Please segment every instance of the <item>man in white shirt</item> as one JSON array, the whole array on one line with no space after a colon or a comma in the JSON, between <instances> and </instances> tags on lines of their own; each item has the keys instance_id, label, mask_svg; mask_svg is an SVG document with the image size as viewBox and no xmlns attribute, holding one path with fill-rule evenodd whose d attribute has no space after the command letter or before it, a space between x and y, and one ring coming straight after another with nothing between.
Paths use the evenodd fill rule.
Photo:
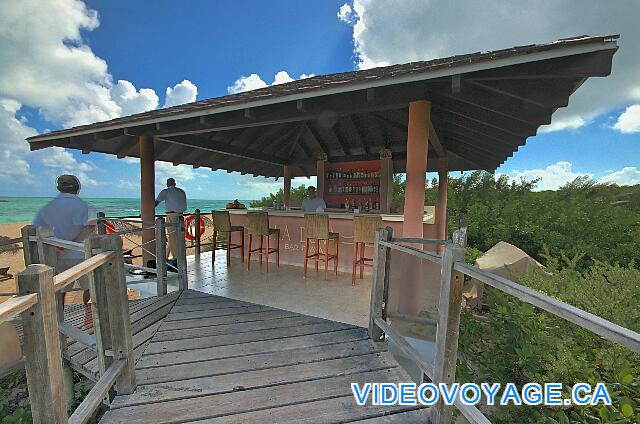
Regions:
<instances>
[{"instance_id":1,"label":"man in white shirt","mask_svg":"<svg viewBox=\"0 0 640 424\"><path fill-rule=\"evenodd\" d=\"M302 209L306 212L324 212L326 208L326 204L324 200L316 194L316 190L314 186L309 186L307 190L308 196L303 200L302 205Z\"/></svg>"},{"instance_id":2,"label":"man in white shirt","mask_svg":"<svg viewBox=\"0 0 640 424\"><path fill-rule=\"evenodd\" d=\"M39 210L33 222L36 227L47 227L52 229L56 238L77 242L81 242L94 231L95 225L88 222L88 205L78 197L81 187L80 181L73 175L62 175L57 178L56 183L59 194ZM64 249L58 251L56 267L56 274L64 271L81 262L85 259L82 252ZM90 299L89 292L89 279L84 275L78 282L83 291L83 301L86 305ZM63 300L66 292L72 289L72 284L63 289Z\"/></svg>"},{"instance_id":3,"label":"man in white shirt","mask_svg":"<svg viewBox=\"0 0 640 424\"><path fill-rule=\"evenodd\" d=\"M184 213L187 208L187 202L186 193L181 189L176 187L176 183L174 178L168 178L166 182L167 188L162 190L158 195L155 201L155 205L158 206L161 202L165 201L166 219L166 223L177 223L178 215ZM178 240L175 235L178 233L172 227L168 232L168 236L169 248L167 252L167 256L171 253L174 259L176 258L176 253L178 249Z\"/></svg>"}]
</instances>

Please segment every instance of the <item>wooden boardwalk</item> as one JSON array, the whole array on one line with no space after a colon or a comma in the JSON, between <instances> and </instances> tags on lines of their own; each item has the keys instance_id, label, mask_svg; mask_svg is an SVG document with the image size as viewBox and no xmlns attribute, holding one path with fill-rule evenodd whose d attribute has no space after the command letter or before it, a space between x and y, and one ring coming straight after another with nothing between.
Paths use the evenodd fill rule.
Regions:
<instances>
[{"instance_id":1,"label":"wooden boardwalk","mask_svg":"<svg viewBox=\"0 0 640 424\"><path fill-rule=\"evenodd\" d=\"M332 423L357 421L367 423L379 422L426 423L426 410L412 410L406 407L360 407L355 404L350 387L350 382L409 382L409 378L382 345L374 345L363 328L199 292L188 290L179 295L175 294L131 306L132 320L135 331L137 389L133 394L116 397L101 423L171 423L195 421L214 423L284 422ZM155 309L158 316L168 308L169 314L151 324L144 322L147 312ZM89 355L83 358L83 368L96 369L87 359Z\"/></svg>"}]
</instances>

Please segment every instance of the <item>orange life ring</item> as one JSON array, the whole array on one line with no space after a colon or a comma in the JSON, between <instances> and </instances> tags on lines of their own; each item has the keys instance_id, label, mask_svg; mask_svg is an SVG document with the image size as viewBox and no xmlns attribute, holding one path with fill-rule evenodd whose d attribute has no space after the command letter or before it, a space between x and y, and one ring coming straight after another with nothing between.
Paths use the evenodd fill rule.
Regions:
<instances>
[{"instance_id":1,"label":"orange life ring","mask_svg":"<svg viewBox=\"0 0 640 424\"><path fill-rule=\"evenodd\" d=\"M184 223L186 229L185 234L185 239L191 241L195 241L195 223L196 215L190 215L185 218L185 225ZM203 219L204 218L200 218L200 236L204 235L205 229L205 223Z\"/></svg>"},{"instance_id":2,"label":"orange life ring","mask_svg":"<svg viewBox=\"0 0 640 424\"><path fill-rule=\"evenodd\" d=\"M106 233L108 234L112 234L116 232L116 229L114 225L109 221L104 220L106 221L104 221Z\"/></svg>"}]
</instances>

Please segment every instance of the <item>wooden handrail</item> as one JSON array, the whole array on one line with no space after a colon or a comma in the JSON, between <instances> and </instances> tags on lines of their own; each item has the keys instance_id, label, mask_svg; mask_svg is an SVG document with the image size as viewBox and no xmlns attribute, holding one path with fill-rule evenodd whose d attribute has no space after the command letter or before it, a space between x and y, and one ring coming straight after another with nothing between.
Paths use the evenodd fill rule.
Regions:
<instances>
[{"instance_id":1,"label":"wooden handrail","mask_svg":"<svg viewBox=\"0 0 640 424\"><path fill-rule=\"evenodd\" d=\"M575 324L611 341L619 343L635 352L640 354L640 334L590 313L545 295L539 292L505 278L462 262L455 263L455 269L480 281L546 311Z\"/></svg>"},{"instance_id":2,"label":"wooden handrail","mask_svg":"<svg viewBox=\"0 0 640 424\"><path fill-rule=\"evenodd\" d=\"M16 315L18 315L37 303L39 299L38 293L32 293L27 295L17 296L12 298L0 304L0 324L11 319Z\"/></svg>"},{"instance_id":3,"label":"wooden handrail","mask_svg":"<svg viewBox=\"0 0 640 424\"><path fill-rule=\"evenodd\" d=\"M393 238L389 241L396 243L409 243L430 244L443 245L451 241L449 240L434 239L414 238L405 238L399 237L401 238Z\"/></svg>"},{"instance_id":4,"label":"wooden handrail","mask_svg":"<svg viewBox=\"0 0 640 424\"><path fill-rule=\"evenodd\" d=\"M62 248L69 250L78 251L84 252L84 247L83 243L75 242L54 237L45 237L47 238L42 238L42 242L45 244ZM40 240L37 236L30 236L28 241L37 242Z\"/></svg>"},{"instance_id":5,"label":"wooden handrail","mask_svg":"<svg viewBox=\"0 0 640 424\"><path fill-rule=\"evenodd\" d=\"M54 289L56 292L64 288L68 285L74 282L83 276L94 270L110 260L114 257L114 252L110 251L106 251L98 254L54 276Z\"/></svg>"},{"instance_id":6,"label":"wooden handrail","mask_svg":"<svg viewBox=\"0 0 640 424\"><path fill-rule=\"evenodd\" d=\"M401 245L397 243L384 241L381 240L379 243L384 246L390 248L394 250L400 251L422 259L428 260L435 263L440 264L442 263L442 257L438 254L426 251L421 250L417 248L408 246Z\"/></svg>"},{"instance_id":7,"label":"wooden handrail","mask_svg":"<svg viewBox=\"0 0 640 424\"><path fill-rule=\"evenodd\" d=\"M59 331L68 337L90 348L95 351L97 345L95 336L87 333L83 331L78 328L68 324L64 322L59 322L58 325Z\"/></svg>"},{"instance_id":8,"label":"wooden handrail","mask_svg":"<svg viewBox=\"0 0 640 424\"><path fill-rule=\"evenodd\" d=\"M17 237L19 238L13 238L6 240L4 240L0 241L0 247L5 246L10 246L14 244L21 243L23 241L21 237Z\"/></svg>"},{"instance_id":9,"label":"wooden handrail","mask_svg":"<svg viewBox=\"0 0 640 424\"><path fill-rule=\"evenodd\" d=\"M76 409L68 420L68 424L83 424L89 421L89 420L113 386L125 367L127 360L123 359L115 360L93 387L80 405Z\"/></svg>"},{"instance_id":10,"label":"wooden handrail","mask_svg":"<svg viewBox=\"0 0 640 424\"><path fill-rule=\"evenodd\" d=\"M379 316L374 318L375 323L384 333L387 337L393 340L400 351L415 362L426 376L432 379L433 377L433 364L429 362L414 348L406 341L403 335L398 332Z\"/></svg>"}]
</instances>

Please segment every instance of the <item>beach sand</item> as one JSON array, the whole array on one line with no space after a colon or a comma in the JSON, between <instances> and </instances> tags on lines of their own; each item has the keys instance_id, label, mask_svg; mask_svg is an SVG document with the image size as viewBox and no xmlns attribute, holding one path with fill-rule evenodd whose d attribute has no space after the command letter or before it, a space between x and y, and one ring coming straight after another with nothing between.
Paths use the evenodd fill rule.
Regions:
<instances>
[{"instance_id":1,"label":"beach sand","mask_svg":"<svg viewBox=\"0 0 640 424\"><path fill-rule=\"evenodd\" d=\"M0 267L9 267L9 273L14 275L25 269L22 249L18 249L17 251L11 252L0 251ZM31 223L23 222L21 223L4 223L0 224L0 236L15 238L21 236L21 228ZM0 281L0 293L16 293L15 279L12 278ZM66 303L82 303L82 296L81 292L71 292L66 298ZM133 248L135 243L124 238L123 243L124 249ZM11 297L9 296L0 296L0 304ZM129 238L139 243L141 238L129 235ZM135 298L136 294L130 292L130 298Z\"/></svg>"}]
</instances>

